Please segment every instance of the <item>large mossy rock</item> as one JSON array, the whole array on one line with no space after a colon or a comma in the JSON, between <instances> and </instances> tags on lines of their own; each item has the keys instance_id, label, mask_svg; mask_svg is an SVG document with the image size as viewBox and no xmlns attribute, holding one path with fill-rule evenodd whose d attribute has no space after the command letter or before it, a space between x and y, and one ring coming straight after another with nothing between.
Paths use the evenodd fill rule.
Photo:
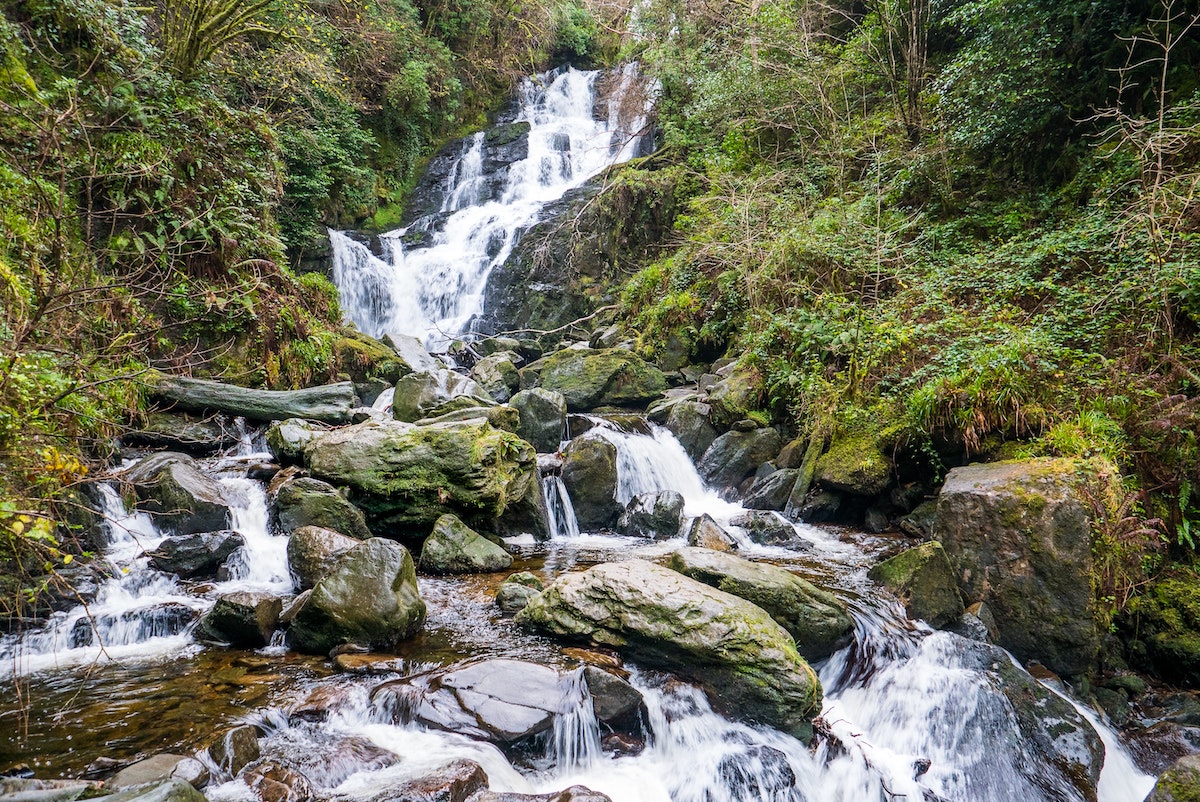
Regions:
<instances>
[{"instance_id":1,"label":"large mossy rock","mask_svg":"<svg viewBox=\"0 0 1200 802\"><path fill-rule=\"evenodd\" d=\"M169 403L173 409L186 412L203 412L214 411L261 421L282 420L290 418L298 418L336 424L349 423L352 410L360 405L352 382L344 382L299 390L277 391L248 388L207 380L153 374L146 380L152 397Z\"/></svg>"},{"instance_id":2,"label":"large mossy rock","mask_svg":"<svg viewBox=\"0 0 1200 802\"><path fill-rule=\"evenodd\" d=\"M632 406L643 405L659 397L668 387L661 371L630 352L622 349L593 350L572 348L559 351L533 363L521 372L523 386L536 386L561 393L570 411L585 411L601 406Z\"/></svg>"},{"instance_id":3,"label":"large mossy rock","mask_svg":"<svg viewBox=\"0 0 1200 802\"><path fill-rule=\"evenodd\" d=\"M883 453L874 434L837 438L831 444L829 450L817 460L815 468L815 480L824 488L866 497L876 496L886 490L890 480L892 468L891 462Z\"/></svg>"},{"instance_id":4,"label":"large mossy rock","mask_svg":"<svg viewBox=\"0 0 1200 802\"><path fill-rule=\"evenodd\" d=\"M275 489L271 502L272 512L282 529L288 532L294 532L305 526L314 526L329 529L357 540L364 540L373 536L361 511L351 503L329 483L308 477L298 477L285 482Z\"/></svg>"},{"instance_id":5,"label":"large mossy rock","mask_svg":"<svg viewBox=\"0 0 1200 802\"><path fill-rule=\"evenodd\" d=\"M360 540L350 537L328 528L316 526L301 526L293 532L287 543L287 555L290 573L298 589L302 591L314 587L318 581L332 571L342 556L359 544Z\"/></svg>"},{"instance_id":6,"label":"large mossy rock","mask_svg":"<svg viewBox=\"0 0 1200 802\"><path fill-rule=\"evenodd\" d=\"M501 352L486 356L479 360L472 369L472 377L479 387L489 394L496 402L503 403L509 401L513 393L519 389L520 377L516 365L519 357L511 353Z\"/></svg>"},{"instance_id":7,"label":"large mossy rock","mask_svg":"<svg viewBox=\"0 0 1200 802\"><path fill-rule=\"evenodd\" d=\"M225 529L232 520L231 501L220 482L203 472L195 461L187 455L171 452L161 452L141 460L124 473L122 479L133 487L138 499L138 509L149 513L161 529L180 534L190 534Z\"/></svg>"},{"instance_id":8,"label":"large mossy rock","mask_svg":"<svg viewBox=\"0 0 1200 802\"><path fill-rule=\"evenodd\" d=\"M1090 524L1087 509L1075 493L1080 465L1070 460L1041 459L972 465L951 470L938 498L936 533L956 570L958 585L968 603L985 602L994 616L1000 644L1022 660L1037 659L1058 674L1079 675L1092 667L1099 646L1092 587L1093 562Z\"/></svg>"},{"instance_id":9,"label":"large mossy rock","mask_svg":"<svg viewBox=\"0 0 1200 802\"><path fill-rule=\"evenodd\" d=\"M541 388L533 388L517 392L510 400L510 405L519 411L520 417L518 433L521 437L533 445L538 453L552 453L558 450L564 437L567 415L566 401L562 394Z\"/></svg>"},{"instance_id":10,"label":"large mossy rock","mask_svg":"<svg viewBox=\"0 0 1200 802\"><path fill-rule=\"evenodd\" d=\"M491 396L471 379L448 369L416 372L406 375L396 383L392 409L394 418L399 421L412 422L452 410L444 408L446 404L457 399L464 399L463 403L476 407L495 404Z\"/></svg>"},{"instance_id":11,"label":"large mossy rock","mask_svg":"<svg viewBox=\"0 0 1200 802\"><path fill-rule=\"evenodd\" d=\"M613 527L622 510L616 499L618 486L617 449L612 443L601 437L587 435L573 439L563 451L562 480L570 496L579 526L584 530L593 530Z\"/></svg>"},{"instance_id":12,"label":"large mossy rock","mask_svg":"<svg viewBox=\"0 0 1200 802\"><path fill-rule=\"evenodd\" d=\"M688 578L665 567L638 560L598 565L588 570L562 576L532 600L517 616L518 621L559 637L615 648L642 663L681 673L706 686L719 706L736 714L773 726L807 741L812 735L811 720L820 711L822 694L817 676L797 651L793 639L766 611L750 602Z\"/></svg>"},{"instance_id":13,"label":"large mossy rock","mask_svg":"<svg viewBox=\"0 0 1200 802\"><path fill-rule=\"evenodd\" d=\"M1160 775L1151 793L1144 802L1200 802L1200 755L1193 754L1185 756L1177 760Z\"/></svg>"},{"instance_id":14,"label":"large mossy rock","mask_svg":"<svg viewBox=\"0 0 1200 802\"><path fill-rule=\"evenodd\" d=\"M773 458L781 448L781 438L774 428L760 428L749 431L730 431L716 438L705 452L697 467L704 480L728 499L736 497L738 488L744 480L755 472L759 466Z\"/></svg>"},{"instance_id":15,"label":"large mossy rock","mask_svg":"<svg viewBox=\"0 0 1200 802\"><path fill-rule=\"evenodd\" d=\"M782 568L764 563L757 563L729 554L702 548L685 547L672 554L668 563L669 567L691 578L751 602L764 609L794 638L798 651L808 660L822 659L847 642L854 631L854 621L845 605L832 594Z\"/></svg>"},{"instance_id":16,"label":"large mossy rock","mask_svg":"<svg viewBox=\"0 0 1200 802\"><path fill-rule=\"evenodd\" d=\"M712 409L712 419L725 427L745 418L760 407L764 396L764 383L762 375L757 369L750 367L732 367L722 371L725 375L709 388L708 399Z\"/></svg>"},{"instance_id":17,"label":"large mossy rock","mask_svg":"<svg viewBox=\"0 0 1200 802\"><path fill-rule=\"evenodd\" d=\"M342 644L355 644L385 651L413 635L425 624L426 607L418 592L414 563L407 549L397 543L379 538L373 538L357 545L340 559L333 571L317 582L307 600L291 620L288 642L299 651L323 654Z\"/></svg>"},{"instance_id":18,"label":"large mossy rock","mask_svg":"<svg viewBox=\"0 0 1200 802\"><path fill-rule=\"evenodd\" d=\"M332 351L342 371L350 376L353 381L361 383L374 379L380 379L392 385L402 377L421 368L408 362L392 347L384 342L352 329L345 329L342 336L333 342Z\"/></svg>"},{"instance_id":19,"label":"large mossy rock","mask_svg":"<svg viewBox=\"0 0 1200 802\"><path fill-rule=\"evenodd\" d=\"M430 535L424 541L419 562L422 571L435 574L482 573L506 570L512 565L512 557L504 549L476 533L454 515L446 514L437 519Z\"/></svg>"},{"instance_id":20,"label":"large mossy rock","mask_svg":"<svg viewBox=\"0 0 1200 802\"><path fill-rule=\"evenodd\" d=\"M958 621L964 611L964 604L957 588L955 572L941 544L935 541L907 550L887 559L870 569L868 576L886 587L900 597L910 617L924 620L937 629Z\"/></svg>"},{"instance_id":21,"label":"large mossy rock","mask_svg":"<svg viewBox=\"0 0 1200 802\"><path fill-rule=\"evenodd\" d=\"M442 515L450 511L476 529L501 534L522 529L536 535L545 535L545 509L533 446L511 433L496 429L481 419L422 426L390 421L371 421L329 432L311 441L305 452L307 465L312 474L350 489L351 500L364 511L374 532L395 537L422 538Z\"/></svg>"},{"instance_id":22,"label":"large mossy rock","mask_svg":"<svg viewBox=\"0 0 1200 802\"><path fill-rule=\"evenodd\" d=\"M1130 601L1118 619L1118 624L1128 643L1130 662L1137 668L1153 672L1167 680L1191 687L1200 686L1200 577L1195 570L1180 566L1172 569L1174 575L1157 580Z\"/></svg>"},{"instance_id":23,"label":"large mossy rock","mask_svg":"<svg viewBox=\"0 0 1200 802\"><path fill-rule=\"evenodd\" d=\"M300 464L303 459L303 450L309 441L319 434L328 430L328 426L307 420L293 418L272 423L267 429L265 437L268 448L274 458L282 464Z\"/></svg>"}]
</instances>

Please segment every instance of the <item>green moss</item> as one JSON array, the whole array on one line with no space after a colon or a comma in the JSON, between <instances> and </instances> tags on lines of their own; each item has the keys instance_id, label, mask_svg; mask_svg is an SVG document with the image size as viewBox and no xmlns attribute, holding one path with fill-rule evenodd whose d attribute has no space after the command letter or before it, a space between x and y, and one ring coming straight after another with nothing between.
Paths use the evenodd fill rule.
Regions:
<instances>
[{"instance_id":1,"label":"green moss","mask_svg":"<svg viewBox=\"0 0 1200 802\"><path fill-rule=\"evenodd\" d=\"M829 450L817 461L815 469L816 479L827 487L866 496L877 495L885 490L890 480L892 467L891 462L880 449L878 435L871 432L836 437L831 444Z\"/></svg>"}]
</instances>

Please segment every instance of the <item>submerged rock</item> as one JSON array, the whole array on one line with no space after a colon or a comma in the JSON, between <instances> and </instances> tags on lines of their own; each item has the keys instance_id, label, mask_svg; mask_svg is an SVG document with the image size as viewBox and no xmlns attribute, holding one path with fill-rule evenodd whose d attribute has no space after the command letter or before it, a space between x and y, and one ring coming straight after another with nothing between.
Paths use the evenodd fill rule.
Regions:
<instances>
[{"instance_id":1,"label":"submerged rock","mask_svg":"<svg viewBox=\"0 0 1200 802\"><path fill-rule=\"evenodd\" d=\"M289 643L301 651L323 654L342 644L352 643L379 649L387 649L416 633L424 623L427 609L418 592L414 563L408 551L398 543L373 537L357 545L343 556L332 572L318 582L303 605L292 618L288 636Z\"/></svg>"},{"instance_id":2,"label":"submerged rock","mask_svg":"<svg viewBox=\"0 0 1200 802\"><path fill-rule=\"evenodd\" d=\"M226 730L208 749L209 756L214 764L228 777L236 777L247 765L260 758L260 748L257 731L253 726L243 725Z\"/></svg>"},{"instance_id":3,"label":"submerged rock","mask_svg":"<svg viewBox=\"0 0 1200 802\"><path fill-rule=\"evenodd\" d=\"M512 557L504 549L480 536L452 514L442 515L435 523L432 532L424 542L419 560L421 570L435 574L479 573L501 571L512 566Z\"/></svg>"},{"instance_id":4,"label":"submerged rock","mask_svg":"<svg viewBox=\"0 0 1200 802\"><path fill-rule=\"evenodd\" d=\"M125 472L122 479L133 486L139 500L138 508L151 514L159 528L178 534L188 534L225 529L232 519L231 503L220 482L203 472L195 461L189 456L172 452L161 452L141 460Z\"/></svg>"},{"instance_id":5,"label":"submerged rock","mask_svg":"<svg viewBox=\"0 0 1200 802\"><path fill-rule=\"evenodd\" d=\"M731 712L776 727L807 741L811 736L811 720L820 710L822 692L817 676L799 654L790 635L763 610L749 602L686 577L667 568L638 560L605 564L560 577L518 614L518 621L559 637L613 647L644 664L678 672L705 685L719 705Z\"/></svg>"},{"instance_id":6,"label":"submerged rock","mask_svg":"<svg viewBox=\"0 0 1200 802\"><path fill-rule=\"evenodd\" d=\"M757 563L735 556L705 549L688 547L680 549L672 554L668 563L669 567L689 577L751 602L766 610L794 638L797 650L808 660L822 659L849 641L854 629L854 621L845 605L834 595L782 568L764 563Z\"/></svg>"},{"instance_id":7,"label":"submerged rock","mask_svg":"<svg viewBox=\"0 0 1200 802\"><path fill-rule=\"evenodd\" d=\"M643 405L659 397L668 387L661 371L628 351L620 349L593 350L572 348L559 351L536 362L521 371L522 385L528 387L537 386L562 393L570 411L585 411L601 406L630 406Z\"/></svg>"}]
</instances>

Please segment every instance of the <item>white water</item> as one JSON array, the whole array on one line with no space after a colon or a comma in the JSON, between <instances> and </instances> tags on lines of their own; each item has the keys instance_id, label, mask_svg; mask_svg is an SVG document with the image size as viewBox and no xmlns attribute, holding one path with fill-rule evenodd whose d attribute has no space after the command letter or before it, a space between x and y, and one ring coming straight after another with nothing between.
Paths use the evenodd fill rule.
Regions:
<instances>
[{"instance_id":1,"label":"white water","mask_svg":"<svg viewBox=\"0 0 1200 802\"><path fill-rule=\"evenodd\" d=\"M437 348L465 331L482 309L484 288L489 274L509 256L521 231L535 222L542 208L611 164L627 160L635 153L647 110L642 106L635 115L625 112L623 101L638 82L635 67L624 70L610 99L607 120L594 119L599 73L569 69L528 79L521 83L518 122L529 122L528 157L511 165L500 199L484 199L486 178L482 173L484 134L477 134L467 142L450 172L443 204L444 220L421 219L410 228L426 231L429 242L421 246L406 247L400 239L411 229L394 230L381 236L385 258L378 258L364 245L337 231L330 232L334 261L334 279L345 315L362 331L378 338L386 334L410 334Z\"/></svg>"},{"instance_id":2,"label":"white water","mask_svg":"<svg viewBox=\"0 0 1200 802\"><path fill-rule=\"evenodd\" d=\"M543 478L543 493L547 508L547 517L551 541L565 538L578 538L580 534L577 518L568 492L560 477L556 475L548 475Z\"/></svg>"}]
</instances>

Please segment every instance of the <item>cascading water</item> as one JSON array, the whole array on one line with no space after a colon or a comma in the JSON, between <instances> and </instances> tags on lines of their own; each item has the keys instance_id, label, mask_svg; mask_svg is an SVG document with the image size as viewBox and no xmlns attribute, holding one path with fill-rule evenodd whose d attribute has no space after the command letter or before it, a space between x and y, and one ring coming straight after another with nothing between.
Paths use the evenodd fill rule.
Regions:
<instances>
[{"instance_id":1,"label":"cascading water","mask_svg":"<svg viewBox=\"0 0 1200 802\"><path fill-rule=\"evenodd\" d=\"M547 508L547 519L552 540L564 538L577 538L580 534L577 518L568 492L560 477L553 475L543 477L543 493Z\"/></svg>"},{"instance_id":2,"label":"cascading water","mask_svg":"<svg viewBox=\"0 0 1200 802\"><path fill-rule=\"evenodd\" d=\"M340 232L330 231L334 262L334 278L346 316L364 332L378 338L386 334L409 334L437 346L468 330L472 320L482 311L483 293L489 274L509 256L520 232L536 221L542 208L608 166L632 158L645 122L645 106L632 115L624 110L637 78L635 66L624 69L609 99L604 120L595 119L599 73L567 69L528 79L521 84L517 122L529 124L527 156L509 166L504 184L496 197L489 197L483 167L484 133L468 139L448 175L441 213L418 221L411 226L380 236L385 258L376 257L368 247ZM405 244L406 237L422 231L419 244Z\"/></svg>"}]
</instances>

